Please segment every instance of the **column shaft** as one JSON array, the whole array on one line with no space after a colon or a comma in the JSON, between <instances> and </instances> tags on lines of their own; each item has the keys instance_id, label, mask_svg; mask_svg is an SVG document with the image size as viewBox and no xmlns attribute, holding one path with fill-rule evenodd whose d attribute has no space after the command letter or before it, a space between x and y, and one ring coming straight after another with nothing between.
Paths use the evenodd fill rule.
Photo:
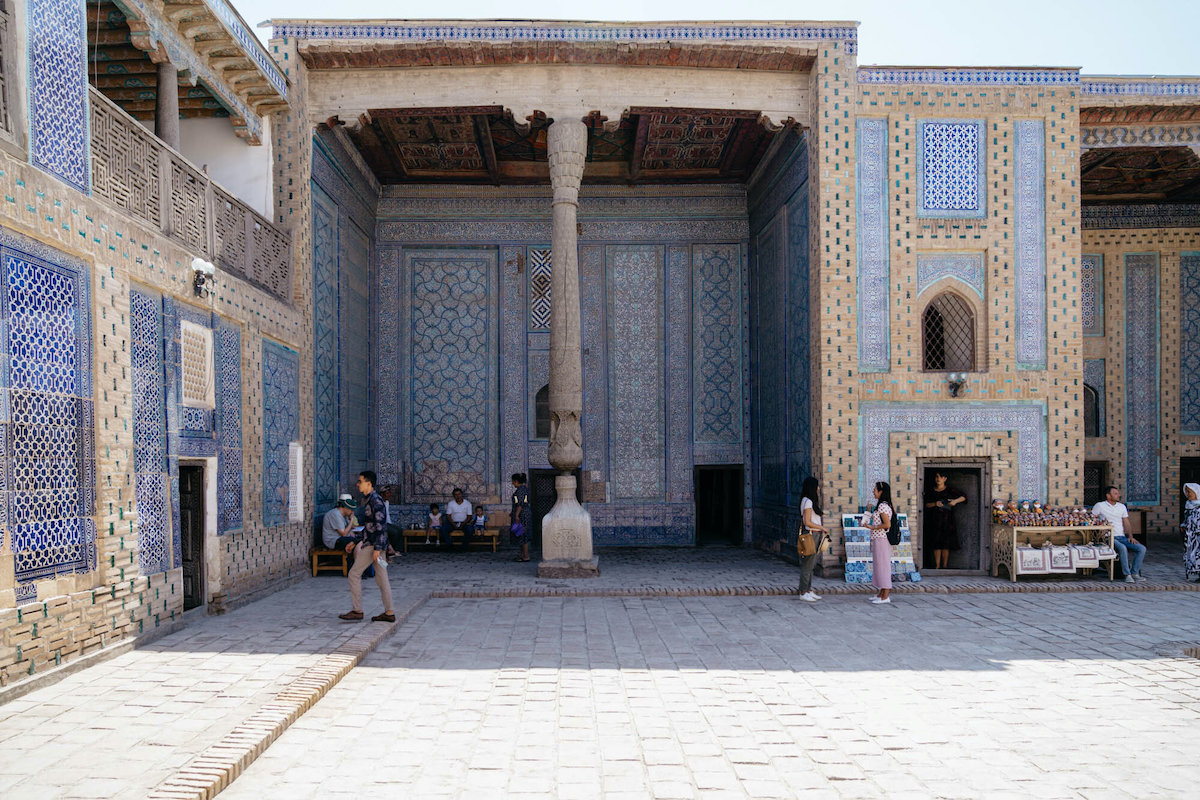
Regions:
<instances>
[{"instance_id":1,"label":"column shaft","mask_svg":"<svg viewBox=\"0 0 1200 800\"><path fill-rule=\"evenodd\" d=\"M158 138L176 150L180 148L179 108L178 97L178 68L168 61L157 63L157 82L155 108L155 132Z\"/></svg>"}]
</instances>

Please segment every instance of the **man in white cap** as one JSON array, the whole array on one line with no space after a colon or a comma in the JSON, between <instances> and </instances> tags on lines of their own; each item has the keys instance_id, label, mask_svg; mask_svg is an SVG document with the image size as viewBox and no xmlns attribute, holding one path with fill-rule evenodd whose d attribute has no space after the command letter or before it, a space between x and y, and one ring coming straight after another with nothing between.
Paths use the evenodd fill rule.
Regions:
<instances>
[{"instance_id":1,"label":"man in white cap","mask_svg":"<svg viewBox=\"0 0 1200 800\"><path fill-rule=\"evenodd\" d=\"M321 537L326 548L337 550L345 549L350 544L354 542L356 537L351 535L351 531L354 525L353 520L354 510L357 505L350 494L341 494L336 506L325 514L323 519Z\"/></svg>"}]
</instances>

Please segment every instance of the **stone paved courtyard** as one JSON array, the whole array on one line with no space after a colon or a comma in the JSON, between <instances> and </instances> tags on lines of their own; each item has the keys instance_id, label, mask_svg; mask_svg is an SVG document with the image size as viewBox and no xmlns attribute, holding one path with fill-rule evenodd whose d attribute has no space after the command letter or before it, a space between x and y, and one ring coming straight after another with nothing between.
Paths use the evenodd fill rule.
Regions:
<instances>
[{"instance_id":1,"label":"stone paved courtyard","mask_svg":"<svg viewBox=\"0 0 1200 800\"><path fill-rule=\"evenodd\" d=\"M346 582L335 575L305 581L220 617L199 618L177 633L0 704L0 797L22 798L171 796L163 781L190 786L217 755L246 738L238 730L338 650L372 651L267 747L258 746L222 797L796 797L1187 797L1200 779L1194 749L1200 737L1200 661L1182 652L1200 643L1200 592L1128 590L1094 578L1017 584L982 578L931 578L887 607L872 607L858 587L818 580L818 591L834 592L814 606L794 597L795 567L750 549L604 553L602 578L587 582L542 582L504 553L409 554L390 570L402 620L395 625L340 623L334 615L348 606ZM1161 549L1146 569L1153 590L1177 581L1177 566ZM636 592L643 596L472 597L472 595ZM377 611L378 593L367 582L366 611Z\"/></svg>"}]
</instances>

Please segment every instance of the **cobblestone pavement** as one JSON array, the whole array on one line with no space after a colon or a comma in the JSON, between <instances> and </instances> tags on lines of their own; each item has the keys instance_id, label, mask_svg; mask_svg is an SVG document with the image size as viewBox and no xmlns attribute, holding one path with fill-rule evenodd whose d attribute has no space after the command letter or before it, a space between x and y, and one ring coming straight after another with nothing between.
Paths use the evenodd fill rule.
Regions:
<instances>
[{"instance_id":1,"label":"cobblestone pavement","mask_svg":"<svg viewBox=\"0 0 1200 800\"><path fill-rule=\"evenodd\" d=\"M972 629L984 640L1017 631L1033 636L1043 655L1055 653L1056 639L1009 619L1011 608L1036 622L1039 610L1054 602L1076 609L1095 603L1117 618L1134 614L1133 635L1145 624L1146 637L1109 639L1093 620L1082 639L1067 638L1063 658L1073 658L1077 647L1090 659L1117 659L1116 669L1122 673L1144 649L1169 641L1200 644L1200 594L1189 592L1124 593L1128 586L1097 578L1069 578L1017 584L1020 592L1117 589L1118 594L1012 595L899 595L893 608L870 609L862 595L831 596L815 607L798 605L794 597L710 597L571 600L589 632L596 628L595 614L613 622L594 650L591 633L581 639L574 622L539 627L558 613L569 620L564 599L429 600L434 606L398 636L385 640L379 656L351 671L330 696L316 704L284 737L319 719L365 674L377 674L376 658L397 658L420 667L402 682L431 681L430 699L461 695L489 712L489 726L499 719L565 719L562 700L623 696L625 721L636 719L639 733L672 718L654 706L653 693L701 692L717 704L709 722L719 729L719 711L799 699L801 714L846 723L827 706L803 706L810 686L825 692L842 684L825 682L810 669L866 671L865 658L891 633L863 626L909 619L916 608L977 608ZM257 711L273 706L281 690L311 680L311 671L336 650L349 648L361 656L388 633L388 626L342 624L335 615L349 607L346 580L335 575L304 581L223 616L197 618L183 630L4 703L0 694L0 797L145 797L170 776L179 776L243 729ZM601 553L602 576L584 582L537 580L533 564L513 564L509 553L409 553L390 569L399 614L409 613L430 595L595 593L784 595L795 590L796 568L777 558L743 547L673 550L629 550ZM1174 689L1181 704L1172 718L1194 725L1198 691L1189 662L1155 661L1152 669L1175 669ZM1009 581L975 577L927 579L922 585L900 587L928 592L1012 591ZM1168 587L1179 580L1178 557L1171 557L1169 545L1155 548L1145 570L1151 581L1133 587L1140 590ZM455 727L445 730L446 744L428 741L430 721L419 719L399 747L453 754L465 747ZM447 620L446 635L459 637L443 665L423 660L431 650L395 649L428 634ZM810 662L792 660L798 651L818 660L798 673L778 670L757 658L735 659L744 637L745 648L781 647L777 662L791 669ZM527 651L534 671L461 671L460 666L512 658ZM539 734L522 738L516 756L517 774L544 775L545 763L522 765L527 758L537 761ZM339 741L356 742L368 717L357 712L339 720L327 735ZM931 631L959 629L966 611L922 620ZM1033 688L1014 682L1015 702L1041 697L1050 677L1039 675ZM822 695L837 700L840 716L872 699L860 693ZM603 667L606 652L624 667L632 656L636 647L645 665L628 674ZM408 719L413 699L386 703L388 724ZM771 636L739 630L742 616L749 622L773 619ZM869 590L817 578L816 589L823 592L860 592ZM680 608L692 617L652 634L665 610L671 620ZM796 619L820 612L813 619L832 623L797 633ZM950 658L958 651L935 641L919 652ZM366 612L379 611L374 582L366 581ZM774 699L756 699L778 676L786 677ZM1089 680L1078 689L1086 698L1111 686ZM879 646L904 661L915 648ZM846 645L838 645L843 629L864 634ZM557 796L569 796L569 782L554 777ZM664 668L685 684L665 683L657 671ZM411 778L426 787L434 774L422 771ZM636 743L626 735L618 752L629 754ZM261 778L244 777L235 784L239 791ZM694 653L704 661L674 660L677 654ZM702 668L711 671L709 685L693 674ZM510 740L490 744L485 761ZM835 664L840 647L855 658ZM981 659L994 657L986 644L978 644ZM699 635L714 643L708 650L696 641ZM583 725L585 720L571 716L568 727ZM232 778L252 759L240 759ZM855 785L837 780L844 794ZM587 748L563 745L556 753ZM440 768L452 773L457 767L447 761ZM338 681L335 677L319 688L321 693ZM1139 710L1157 707L1148 702L1134 706ZM735 727L756 730L746 720ZM994 696L1006 699L1005 691L996 688ZM1065 681L1070 675L1054 675L1052 680ZM762 772L743 765L745 774ZM493 768L485 778L498 781ZM645 706L636 698L647 691ZM470 675L466 690L458 685ZM727 685L734 694L721 697ZM465 778L452 786L469 786ZM1013 654L1001 647L1000 657Z\"/></svg>"},{"instance_id":2,"label":"cobblestone pavement","mask_svg":"<svg viewBox=\"0 0 1200 800\"><path fill-rule=\"evenodd\" d=\"M430 601L288 731L221 796L233 798L287 797L542 798L940 797L1139 798L1196 796L1196 742L1200 735L1200 660L1180 657L1183 643L1200 639L1200 596L1190 592L1131 595L923 595L878 608L857 596L832 597L810 606L793 597L557 598Z\"/></svg>"}]
</instances>

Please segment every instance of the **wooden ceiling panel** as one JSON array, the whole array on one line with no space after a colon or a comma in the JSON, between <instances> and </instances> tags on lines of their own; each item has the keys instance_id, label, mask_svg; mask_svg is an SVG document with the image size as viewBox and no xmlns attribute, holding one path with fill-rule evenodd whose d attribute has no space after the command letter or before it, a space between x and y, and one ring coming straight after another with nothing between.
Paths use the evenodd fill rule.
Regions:
<instances>
[{"instance_id":1,"label":"wooden ceiling panel","mask_svg":"<svg viewBox=\"0 0 1200 800\"><path fill-rule=\"evenodd\" d=\"M1085 150L1081 158L1081 176L1082 198L1085 204L1126 203L1189 203L1200 202L1200 157L1189 147L1130 147L1126 148L1097 148Z\"/></svg>"}]
</instances>

